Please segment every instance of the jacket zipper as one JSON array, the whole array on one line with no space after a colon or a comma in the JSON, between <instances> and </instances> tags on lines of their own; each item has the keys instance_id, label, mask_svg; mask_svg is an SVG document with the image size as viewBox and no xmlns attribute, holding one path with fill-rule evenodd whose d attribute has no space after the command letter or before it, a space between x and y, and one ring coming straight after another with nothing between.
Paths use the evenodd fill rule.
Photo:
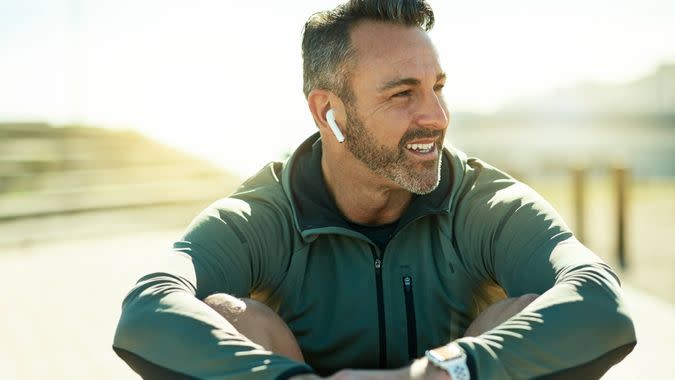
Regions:
<instances>
[{"instance_id":1,"label":"jacket zipper","mask_svg":"<svg viewBox=\"0 0 675 380\"><path fill-rule=\"evenodd\" d=\"M413 293L412 276L405 276L402 278L403 282L403 287L405 300L407 324L408 344L408 349L409 359L413 360L417 358L417 342L416 325L414 303Z\"/></svg>"},{"instance_id":2,"label":"jacket zipper","mask_svg":"<svg viewBox=\"0 0 675 380\"><path fill-rule=\"evenodd\" d=\"M377 298L379 333L379 344L380 348L379 353L379 368L386 368L386 343L385 320L384 311L383 288L381 269L383 260L379 258L373 247L372 253L374 260L376 283Z\"/></svg>"}]
</instances>

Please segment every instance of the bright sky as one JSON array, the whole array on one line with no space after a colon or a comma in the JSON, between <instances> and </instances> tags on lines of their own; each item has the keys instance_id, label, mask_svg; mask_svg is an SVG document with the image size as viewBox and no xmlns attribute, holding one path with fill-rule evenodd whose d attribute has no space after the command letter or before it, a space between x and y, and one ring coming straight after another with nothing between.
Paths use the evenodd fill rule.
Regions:
<instances>
[{"instance_id":1,"label":"bright sky","mask_svg":"<svg viewBox=\"0 0 675 380\"><path fill-rule=\"evenodd\" d=\"M276 1L171 0L0 0L0 121L35 120L59 124L73 122L113 128L133 128L172 145L227 166L242 175L247 175L290 149L315 130L301 90L300 32L306 18L315 11L336 6L336 0ZM437 23L431 34L449 78L445 96L451 110L489 112L515 98L539 94L581 81L626 82L646 74L662 63L675 61L675 2L671 0L491 0L458 1L428 0L435 10Z\"/></svg>"}]
</instances>

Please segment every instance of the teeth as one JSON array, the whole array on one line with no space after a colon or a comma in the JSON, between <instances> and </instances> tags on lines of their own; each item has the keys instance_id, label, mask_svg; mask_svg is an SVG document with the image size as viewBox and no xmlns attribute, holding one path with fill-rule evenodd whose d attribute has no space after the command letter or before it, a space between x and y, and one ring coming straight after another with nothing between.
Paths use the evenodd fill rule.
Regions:
<instances>
[{"instance_id":1,"label":"teeth","mask_svg":"<svg viewBox=\"0 0 675 380\"><path fill-rule=\"evenodd\" d=\"M429 143L427 144L407 144L407 148L412 150L427 151L433 148L434 143Z\"/></svg>"}]
</instances>

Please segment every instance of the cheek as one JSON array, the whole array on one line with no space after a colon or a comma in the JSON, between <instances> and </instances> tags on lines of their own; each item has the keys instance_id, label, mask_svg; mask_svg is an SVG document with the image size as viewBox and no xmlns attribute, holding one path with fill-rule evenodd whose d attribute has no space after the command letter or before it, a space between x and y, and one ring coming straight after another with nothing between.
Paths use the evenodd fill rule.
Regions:
<instances>
[{"instance_id":1,"label":"cheek","mask_svg":"<svg viewBox=\"0 0 675 380\"><path fill-rule=\"evenodd\" d=\"M410 120L411 120L409 113L403 110L389 110L386 115L382 115L375 120L373 120L373 125L377 125L377 132L374 133L378 139L383 145L390 146L397 146L403 136L408 130L411 124Z\"/></svg>"}]
</instances>

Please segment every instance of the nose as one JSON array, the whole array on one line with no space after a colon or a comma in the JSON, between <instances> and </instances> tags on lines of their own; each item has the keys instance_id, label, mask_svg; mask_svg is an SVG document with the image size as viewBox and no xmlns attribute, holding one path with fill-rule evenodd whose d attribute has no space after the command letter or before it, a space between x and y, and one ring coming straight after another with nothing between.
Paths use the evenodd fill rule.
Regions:
<instances>
[{"instance_id":1,"label":"nose","mask_svg":"<svg viewBox=\"0 0 675 380\"><path fill-rule=\"evenodd\" d=\"M449 115L444 101L441 95L432 90L427 96L423 97L417 120L418 124L427 128L432 129L442 130L446 129L449 123Z\"/></svg>"}]
</instances>

